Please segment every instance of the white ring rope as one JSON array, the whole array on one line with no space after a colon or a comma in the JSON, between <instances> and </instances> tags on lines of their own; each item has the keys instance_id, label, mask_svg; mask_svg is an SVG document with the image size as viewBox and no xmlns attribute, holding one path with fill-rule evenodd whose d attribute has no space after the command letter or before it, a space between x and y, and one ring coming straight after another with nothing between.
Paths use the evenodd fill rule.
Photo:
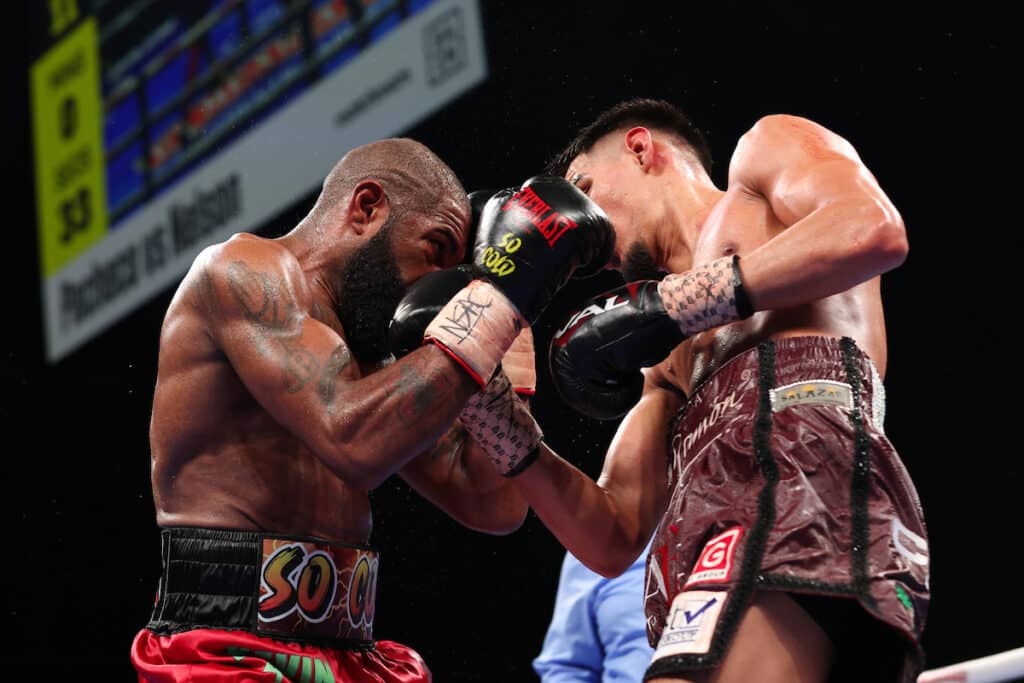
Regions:
<instances>
[{"instance_id":1,"label":"white ring rope","mask_svg":"<svg viewBox=\"0 0 1024 683\"><path fill-rule=\"evenodd\" d=\"M1024 647L1022 647L924 672L918 678L918 683L1005 683L1011 681L1024 681Z\"/></svg>"}]
</instances>

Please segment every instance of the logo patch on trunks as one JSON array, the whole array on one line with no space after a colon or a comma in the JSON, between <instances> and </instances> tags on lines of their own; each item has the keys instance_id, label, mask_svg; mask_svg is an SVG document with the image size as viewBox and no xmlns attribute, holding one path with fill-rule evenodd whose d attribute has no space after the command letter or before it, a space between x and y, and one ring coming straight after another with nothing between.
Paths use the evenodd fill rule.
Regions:
<instances>
[{"instance_id":1,"label":"logo patch on trunks","mask_svg":"<svg viewBox=\"0 0 1024 683\"><path fill-rule=\"evenodd\" d=\"M301 636L319 639L371 640L375 608L376 583L379 560L376 552L371 549L332 544L320 541L299 541L268 536L263 538L256 628L259 635L285 634L290 637Z\"/></svg>"},{"instance_id":2,"label":"logo patch on trunks","mask_svg":"<svg viewBox=\"0 0 1024 683\"><path fill-rule=\"evenodd\" d=\"M786 408L797 405L832 405L852 410L853 404L852 387L846 383L828 380L811 380L784 385L770 390L770 398L773 412L778 412Z\"/></svg>"},{"instance_id":3,"label":"logo patch on trunks","mask_svg":"<svg viewBox=\"0 0 1024 683\"><path fill-rule=\"evenodd\" d=\"M714 537L707 542L698 559L689 577L684 585L684 589L698 583L720 583L728 581L732 568L737 542L742 533L742 527L734 527Z\"/></svg>"},{"instance_id":4,"label":"logo patch on trunks","mask_svg":"<svg viewBox=\"0 0 1024 683\"><path fill-rule=\"evenodd\" d=\"M705 654L709 651L712 639L726 598L729 593L722 591L691 591L678 594L672 603L665 627L658 642L652 661L679 654Z\"/></svg>"}]
</instances>

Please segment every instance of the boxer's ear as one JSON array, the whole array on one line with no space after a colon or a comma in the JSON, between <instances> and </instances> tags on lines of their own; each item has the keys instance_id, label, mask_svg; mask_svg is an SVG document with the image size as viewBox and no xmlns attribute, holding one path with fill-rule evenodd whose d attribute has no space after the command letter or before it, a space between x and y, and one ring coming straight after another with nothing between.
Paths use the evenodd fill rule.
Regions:
<instances>
[{"instance_id":1,"label":"boxer's ear","mask_svg":"<svg viewBox=\"0 0 1024 683\"><path fill-rule=\"evenodd\" d=\"M387 195L380 183L370 178L359 182L353 190L347 208L347 222L357 234L372 233L379 225L383 225L389 213L390 208Z\"/></svg>"},{"instance_id":2,"label":"boxer's ear","mask_svg":"<svg viewBox=\"0 0 1024 683\"><path fill-rule=\"evenodd\" d=\"M646 172L650 170L654 163L655 158L654 151L654 141L651 132L648 128L641 126L636 126L627 131L623 139L625 148L642 170Z\"/></svg>"}]
</instances>

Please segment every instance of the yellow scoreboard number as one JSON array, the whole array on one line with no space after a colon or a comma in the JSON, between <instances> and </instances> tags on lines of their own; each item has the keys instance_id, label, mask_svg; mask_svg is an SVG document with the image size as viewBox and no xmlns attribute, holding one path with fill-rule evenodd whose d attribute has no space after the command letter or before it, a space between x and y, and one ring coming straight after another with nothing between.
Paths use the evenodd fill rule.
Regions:
<instances>
[{"instance_id":1,"label":"yellow scoreboard number","mask_svg":"<svg viewBox=\"0 0 1024 683\"><path fill-rule=\"evenodd\" d=\"M100 86L100 70L97 26L93 17L86 17L32 65L30 74L34 140L37 214L42 272L44 277L51 275L76 256L103 238L107 231L107 215L104 150L102 141L103 109ZM51 0L51 33L56 36L65 31L78 17L77 3L72 0Z\"/></svg>"}]
</instances>

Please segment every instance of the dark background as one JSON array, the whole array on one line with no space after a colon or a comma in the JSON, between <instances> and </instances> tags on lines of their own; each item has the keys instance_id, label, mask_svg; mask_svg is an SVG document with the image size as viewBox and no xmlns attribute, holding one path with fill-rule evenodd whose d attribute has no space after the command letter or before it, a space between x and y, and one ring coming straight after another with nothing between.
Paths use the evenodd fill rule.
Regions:
<instances>
[{"instance_id":1,"label":"dark background","mask_svg":"<svg viewBox=\"0 0 1024 683\"><path fill-rule=\"evenodd\" d=\"M715 180L724 187L726 165L737 137L764 114L783 112L812 117L850 140L904 215L911 247L907 263L882 279L889 325L888 432L918 485L931 537L933 602L925 639L931 668L1024 645L1020 572L1022 454L1019 406L1024 380L1015 333L1020 297L1021 227L1017 92L1021 86L1020 22L1012 12L973 3L936 7L845 5L830 11L780 3L666 7L642 3L482 3L490 75L487 81L407 133L434 148L471 188L511 185L534 173L578 125L618 99L642 94L677 101L707 132L716 158ZM4 666L54 680L74 671L110 680L131 680L128 652L132 636L147 620L159 567L158 539L149 487L147 432L159 326L169 290L56 365L47 366L43 354L28 115L27 50L17 50L8 70L6 185L8 204L4 249L0 395L6 519L13 533L3 557L7 628L17 631ZM373 493L376 543L383 552L375 633L416 647L434 669L437 681L527 681L550 614L562 550L533 516L512 536L493 538L461 528L394 480ZM553 448L595 477L615 425L580 419L556 400L542 364L535 410ZM619 283L609 274L572 285L535 328L541 354L552 330L583 296ZM310 195L261 232L282 233L309 209Z\"/></svg>"}]
</instances>

